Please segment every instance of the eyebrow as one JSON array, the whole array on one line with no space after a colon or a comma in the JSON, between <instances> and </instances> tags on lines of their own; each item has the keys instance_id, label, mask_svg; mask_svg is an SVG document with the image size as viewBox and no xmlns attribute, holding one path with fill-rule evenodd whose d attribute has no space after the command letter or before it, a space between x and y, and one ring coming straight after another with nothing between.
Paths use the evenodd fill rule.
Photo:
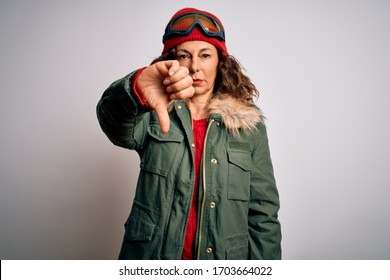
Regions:
<instances>
[{"instance_id":1,"label":"eyebrow","mask_svg":"<svg viewBox=\"0 0 390 280\"><path fill-rule=\"evenodd\" d=\"M210 48L203 48L199 51L201 52L206 51L212 51L212 49ZM186 49L177 49L177 52L182 51L188 53L189 53L191 52Z\"/></svg>"}]
</instances>

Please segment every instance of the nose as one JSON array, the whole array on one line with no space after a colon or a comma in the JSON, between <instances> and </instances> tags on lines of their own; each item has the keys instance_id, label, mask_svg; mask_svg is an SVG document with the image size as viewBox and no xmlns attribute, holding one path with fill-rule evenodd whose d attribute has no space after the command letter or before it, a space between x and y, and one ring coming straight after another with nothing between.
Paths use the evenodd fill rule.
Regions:
<instances>
[{"instance_id":1,"label":"nose","mask_svg":"<svg viewBox=\"0 0 390 280\"><path fill-rule=\"evenodd\" d=\"M199 63L197 57L192 57L190 66L189 71L192 73L198 72L199 70Z\"/></svg>"}]
</instances>

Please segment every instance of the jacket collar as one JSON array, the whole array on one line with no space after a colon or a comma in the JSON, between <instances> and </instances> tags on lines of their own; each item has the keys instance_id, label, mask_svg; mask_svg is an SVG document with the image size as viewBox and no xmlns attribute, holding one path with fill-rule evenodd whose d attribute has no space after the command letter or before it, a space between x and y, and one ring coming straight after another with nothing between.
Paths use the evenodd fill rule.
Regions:
<instances>
[{"instance_id":1,"label":"jacket collar","mask_svg":"<svg viewBox=\"0 0 390 280\"><path fill-rule=\"evenodd\" d=\"M211 117L216 120L221 121L229 132L236 136L239 135L239 131L240 129L247 133L255 130L258 124L264 124L264 117L261 111L254 103L248 102L243 102L236 99L226 94L218 94L217 96L211 99L208 107ZM176 112L182 108L186 107L185 101L177 101L170 104L167 111L172 111L173 107L176 107Z\"/></svg>"},{"instance_id":2,"label":"jacket collar","mask_svg":"<svg viewBox=\"0 0 390 280\"><path fill-rule=\"evenodd\" d=\"M212 98L209 105L209 110L211 115L220 117L226 129L234 135L238 135L241 128L245 133L250 132L254 130L258 124L264 123L264 117L260 109L253 103L245 103L225 94L221 94L216 97Z\"/></svg>"}]
</instances>

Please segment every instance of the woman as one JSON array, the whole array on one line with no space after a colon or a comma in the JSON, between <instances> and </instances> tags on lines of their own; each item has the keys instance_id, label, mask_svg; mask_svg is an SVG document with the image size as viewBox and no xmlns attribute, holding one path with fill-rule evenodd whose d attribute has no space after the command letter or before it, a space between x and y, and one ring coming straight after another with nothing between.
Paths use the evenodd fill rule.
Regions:
<instances>
[{"instance_id":1,"label":"woman","mask_svg":"<svg viewBox=\"0 0 390 280\"><path fill-rule=\"evenodd\" d=\"M141 160L141 169L131 213L125 224L125 234L119 258L124 259L281 259L281 238L280 226L277 216L279 208L278 192L275 183L265 127L261 113L252 100L258 93L257 89L243 73L239 64L227 51L223 24L214 14L192 8L186 8L177 12L168 23L163 38L164 48L161 56L149 66L135 71L112 84L104 93L97 107L97 115L103 130L111 141L116 145L137 151Z\"/></svg>"}]
</instances>

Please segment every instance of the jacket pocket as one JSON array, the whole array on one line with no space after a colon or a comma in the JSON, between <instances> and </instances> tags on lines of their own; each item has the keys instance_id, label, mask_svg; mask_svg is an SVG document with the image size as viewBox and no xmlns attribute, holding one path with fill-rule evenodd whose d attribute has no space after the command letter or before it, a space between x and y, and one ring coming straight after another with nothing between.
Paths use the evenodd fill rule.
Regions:
<instances>
[{"instance_id":1,"label":"jacket pocket","mask_svg":"<svg viewBox=\"0 0 390 280\"><path fill-rule=\"evenodd\" d=\"M155 225L142 219L138 217L130 216L129 220L126 222L125 227L125 233L127 238L131 241L151 241L153 234L155 226Z\"/></svg>"},{"instance_id":2,"label":"jacket pocket","mask_svg":"<svg viewBox=\"0 0 390 280\"><path fill-rule=\"evenodd\" d=\"M150 209L146 207L137 201L135 199L134 201L131 212L125 224L125 234L127 238L131 241L151 241L155 231L156 223L159 219L157 211Z\"/></svg>"},{"instance_id":3,"label":"jacket pocket","mask_svg":"<svg viewBox=\"0 0 390 280\"><path fill-rule=\"evenodd\" d=\"M162 133L159 125L153 125L148 128L149 142L147 148L144 153L141 159L141 168L146 171L154 173L165 177L167 176L177 152L184 137L180 132L171 127L167 134Z\"/></svg>"},{"instance_id":4,"label":"jacket pocket","mask_svg":"<svg viewBox=\"0 0 390 280\"><path fill-rule=\"evenodd\" d=\"M249 200L250 194L250 172L252 169L252 160L250 151L240 150L228 150L228 159L229 163L228 168L228 178L229 182L228 189L228 199L241 200L245 201Z\"/></svg>"},{"instance_id":5,"label":"jacket pocket","mask_svg":"<svg viewBox=\"0 0 390 280\"><path fill-rule=\"evenodd\" d=\"M249 254L248 235L249 234L241 234L234 236L227 239L226 259L229 260L243 260L248 259Z\"/></svg>"}]
</instances>

